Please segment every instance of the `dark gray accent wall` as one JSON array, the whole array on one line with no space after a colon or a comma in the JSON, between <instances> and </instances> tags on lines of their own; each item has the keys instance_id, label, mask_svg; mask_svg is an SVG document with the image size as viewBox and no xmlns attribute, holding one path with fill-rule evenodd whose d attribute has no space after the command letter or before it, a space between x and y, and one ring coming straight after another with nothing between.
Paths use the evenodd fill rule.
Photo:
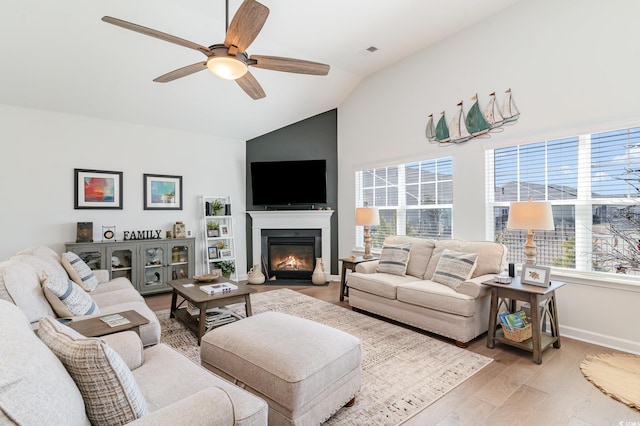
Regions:
<instances>
[{"instance_id":1,"label":"dark gray accent wall","mask_svg":"<svg viewBox=\"0 0 640 426\"><path fill-rule=\"evenodd\" d=\"M246 150L246 202L247 210L264 210L264 206L254 206L252 202L251 175L251 162L258 161L280 161L326 159L327 168L327 205L316 205L316 207L330 207L335 211L331 218L331 250L332 256L330 272L334 275L338 273L338 263L337 259L338 247L337 178L338 174L337 157L337 108L247 141ZM252 259L252 218L247 214L247 265L260 264L260 259Z\"/></svg>"}]
</instances>

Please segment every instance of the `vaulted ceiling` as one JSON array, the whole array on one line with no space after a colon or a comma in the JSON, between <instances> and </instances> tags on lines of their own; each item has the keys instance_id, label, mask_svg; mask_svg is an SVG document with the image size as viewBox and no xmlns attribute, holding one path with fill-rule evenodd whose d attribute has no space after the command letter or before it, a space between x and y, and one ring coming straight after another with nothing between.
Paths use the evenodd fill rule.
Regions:
<instances>
[{"instance_id":1,"label":"vaulted ceiling","mask_svg":"<svg viewBox=\"0 0 640 426\"><path fill-rule=\"evenodd\" d=\"M61 0L57 1L21 0L3 3L0 31L0 51L3 77L0 86L0 104L4 104L196 132L246 140L339 106L362 79L522 0L259 0L271 10L267 22L247 53L298 58L329 64L332 70L325 77L294 74L251 68L266 93L266 99L252 100L234 82L219 79L206 70L168 83L153 83L153 79L172 70L203 60L203 56L196 51L104 23L100 17L108 15L161 31L207 46L224 41L225 32L225 0ZM229 0L230 20L242 1ZM372 46L379 50L372 53L366 49Z\"/></svg>"}]
</instances>

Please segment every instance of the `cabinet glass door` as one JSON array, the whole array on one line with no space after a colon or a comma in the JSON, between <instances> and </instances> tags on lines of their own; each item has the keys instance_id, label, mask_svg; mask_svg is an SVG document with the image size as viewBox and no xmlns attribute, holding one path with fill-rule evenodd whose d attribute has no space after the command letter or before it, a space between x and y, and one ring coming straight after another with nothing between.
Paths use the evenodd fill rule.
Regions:
<instances>
[{"instance_id":1,"label":"cabinet glass door","mask_svg":"<svg viewBox=\"0 0 640 426\"><path fill-rule=\"evenodd\" d=\"M110 259L109 265L110 279L122 277L129 279L134 284L136 277L132 267L133 251L131 247L115 248L117 247L110 247L107 251L108 258Z\"/></svg>"},{"instance_id":2,"label":"cabinet glass door","mask_svg":"<svg viewBox=\"0 0 640 426\"><path fill-rule=\"evenodd\" d=\"M184 244L176 243L171 245L171 259L170 263L171 275L171 279L189 278L194 274L191 269L192 259L190 258L192 255L188 245Z\"/></svg>"},{"instance_id":3,"label":"cabinet glass door","mask_svg":"<svg viewBox=\"0 0 640 426\"><path fill-rule=\"evenodd\" d=\"M97 270L104 269L103 265L104 263L104 252L100 250L82 249L83 250L73 251L93 270Z\"/></svg>"},{"instance_id":4,"label":"cabinet glass door","mask_svg":"<svg viewBox=\"0 0 640 426\"><path fill-rule=\"evenodd\" d=\"M139 290L142 294L154 291L160 288L166 287L165 283L167 279L166 275L166 250L162 245L158 244L159 245L146 245L142 247L144 270L144 279Z\"/></svg>"}]
</instances>

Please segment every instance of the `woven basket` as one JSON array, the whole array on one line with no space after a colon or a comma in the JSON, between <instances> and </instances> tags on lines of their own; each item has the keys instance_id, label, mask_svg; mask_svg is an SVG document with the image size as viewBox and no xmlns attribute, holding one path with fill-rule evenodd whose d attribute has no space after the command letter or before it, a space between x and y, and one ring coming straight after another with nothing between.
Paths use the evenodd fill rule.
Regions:
<instances>
[{"instance_id":1,"label":"woven basket","mask_svg":"<svg viewBox=\"0 0 640 426\"><path fill-rule=\"evenodd\" d=\"M521 342L526 340L532 337L532 329L531 324L527 324L524 328L518 328L514 330L508 330L503 323L501 324L505 338L509 340L517 342Z\"/></svg>"}]
</instances>

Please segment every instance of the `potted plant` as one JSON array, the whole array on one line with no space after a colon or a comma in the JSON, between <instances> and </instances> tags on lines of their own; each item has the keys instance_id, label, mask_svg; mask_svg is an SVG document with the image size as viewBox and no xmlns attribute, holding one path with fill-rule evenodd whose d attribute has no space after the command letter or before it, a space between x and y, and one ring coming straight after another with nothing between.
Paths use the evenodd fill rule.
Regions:
<instances>
[{"instance_id":1,"label":"potted plant","mask_svg":"<svg viewBox=\"0 0 640 426\"><path fill-rule=\"evenodd\" d=\"M220 226L218 222L212 221L208 221L206 225L207 227L207 236L210 237L218 237L219 235L219 228Z\"/></svg>"},{"instance_id":2,"label":"potted plant","mask_svg":"<svg viewBox=\"0 0 640 426\"><path fill-rule=\"evenodd\" d=\"M235 265L234 261L222 261L217 264L217 265L222 271L222 273L224 277L229 278L235 271Z\"/></svg>"},{"instance_id":3,"label":"potted plant","mask_svg":"<svg viewBox=\"0 0 640 426\"><path fill-rule=\"evenodd\" d=\"M223 202L219 199L215 199L211 204L211 208L216 216L222 215L224 211L224 206Z\"/></svg>"}]
</instances>

